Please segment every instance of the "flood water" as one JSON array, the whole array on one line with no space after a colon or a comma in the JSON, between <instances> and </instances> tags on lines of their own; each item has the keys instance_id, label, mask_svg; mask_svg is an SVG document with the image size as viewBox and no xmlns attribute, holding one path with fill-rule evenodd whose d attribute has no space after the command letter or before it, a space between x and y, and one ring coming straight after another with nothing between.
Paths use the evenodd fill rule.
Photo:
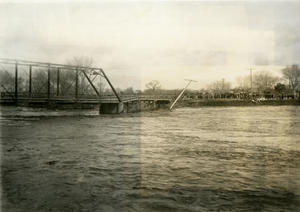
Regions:
<instances>
[{"instance_id":1,"label":"flood water","mask_svg":"<svg viewBox=\"0 0 300 212\"><path fill-rule=\"evenodd\" d=\"M183 108L172 111L157 111L123 115L106 115L98 116L96 111L50 111L5 107L1 107L2 185L2 211L53 211L57 212L72 211L223 211L299 211L300 205L300 106L258 106L256 107L223 107Z\"/></svg>"}]
</instances>

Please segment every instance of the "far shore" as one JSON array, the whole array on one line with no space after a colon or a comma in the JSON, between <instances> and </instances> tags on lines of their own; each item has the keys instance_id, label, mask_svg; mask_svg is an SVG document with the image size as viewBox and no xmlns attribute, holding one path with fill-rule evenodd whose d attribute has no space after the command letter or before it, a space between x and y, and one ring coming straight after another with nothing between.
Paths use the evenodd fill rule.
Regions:
<instances>
[{"instance_id":1,"label":"far shore","mask_svg":"<svg viewBox=\"0 0 300 212\"><path fill-rule=\"evenodd\" d=\"M204 100L183 100L177 103L177 107L193 107L214 106L258 106L267 105L274 106L293 105L300 105L300 99L277 100L272 99L268 100L251 100L231 99L206 99Z\"/></svg>"},{"instance_id":2,"label":"far shore","mask_svg":"<svg viewBox=\"0 0 300 212\"><path fill-rule=\"evenodd\" d=\"M300 106L300 99L284 99L282 100L276 99L258 100L242 99L184 99L177 102L175 106L177 108L181 108L186 107L190 108L211 107L230 107L257 106ZM46 108L52 110L69 110L80 109L80 110L84 109L88 110L93 109L97 109L97 104L89 104L85 105L79 104L57 105L53 107L53 106L46 104L37 104L25 105L19 104L18 106L24 107L39 108ZM166 105L161 105L158 109L169 109L171 104L164 104ZM0 104L0 111L2 106L11 106L16 107L15 102L10 104ZM142 112L156 110L149 108L138 111L135 112ZM135 113L133 112L125 112L128 113Z\"/></svg>"}]
</instances>

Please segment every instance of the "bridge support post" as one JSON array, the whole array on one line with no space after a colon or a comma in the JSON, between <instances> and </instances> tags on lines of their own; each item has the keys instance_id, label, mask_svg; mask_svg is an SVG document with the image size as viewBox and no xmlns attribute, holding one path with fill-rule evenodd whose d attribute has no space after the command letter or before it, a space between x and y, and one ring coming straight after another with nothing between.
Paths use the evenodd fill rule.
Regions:
<instances>
[{"instance_id":1,"label":"bridge support post","mask_svg":"<svg viewBox=\"0 0 300 212\"><path fill-rule=\"evenodd\" d=\"M75 98L77 101L78 97L78 69L76 69L75 75L76 73L75 80Z\"/></svg>"},{"instance_id":2,"label":"bridge support post","mask_svg":"<svg viewBox=\"0 0 300 212\"><path fill-rule=\"evenodd\" d=\"M57 73L56 88L56 95L58 98L60 91L60 68L57 68Z\"/></svg>"},{"instance_id":3,"label":"bridge support post","mask_svg":"<svg viewBox=\"0 0 300 212\"><path fill-rule=\"evenodd\" d=\"M102 114L119 114L124 112L124 103L122 102L118 102L120 103L102 103L100 104L99 113Z\"/></svg>"},{"instance_id":4,"label":"bridge support post","mask_svg":"<svg viewBox=\"0 0 300 212\"><path fill-rule=\"evenodd\" d=\"M123 102L119 102L118 105L118 113L123 113L124 111L124 103Z\"/></svg>"},{"instance_id":5,"label":"bridge support post","mask_svg":"<svg viewBox=\"0 0 300 212\"><path fill-rule=\"evenodd\" d=\"M15 66L15 83L14 87L15 85L15 91L14 89L15 93L15 100L17 103L18 97L18 65L16 61Z\"/></svg>"},{"instance_id":6,"label":"bridge support post","mask_svg":"<svg viewBox=\"0 0 300 212\"><path fill-rule=\"evenodd\" d=\"M48 66L47 77L47 98L49 101L50 97L50 85L51 87L50 82L50 66Z\"/></svg>"},{"instance_id":7,"label":"bridge support post","mask_svg":"<svg viewBox=\"0 0 300 212\"><path fill-rule=\"evenodd\" d=\"M29 88L28 93L29 91L29 96L31 99L32 95L32 67L30 64L29 69Z\"/></svg>"}]
</instances>

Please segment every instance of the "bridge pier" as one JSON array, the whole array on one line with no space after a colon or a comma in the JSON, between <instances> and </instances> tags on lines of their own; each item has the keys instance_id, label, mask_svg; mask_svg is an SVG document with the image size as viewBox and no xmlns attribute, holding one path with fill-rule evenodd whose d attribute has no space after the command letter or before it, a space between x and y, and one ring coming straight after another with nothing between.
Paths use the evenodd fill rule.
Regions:
<instances>
[{"instance_id":1,"label":"bridge pier","mask_svg":"<svg viewBox=\"0 0 300 212\"><path fill-rule=\"evenodd\" d=\"M156 100L150 99L152 100L137 100L125 102L116 103L101 103L99 109L99 113L102 114L113 114L128 113L132 113L136 112L145 111L168 108L170 103L170 100Z\"/></svg>"},{"instance_id":2,"label":"bridge pier","mask_svg":"<svg viewBox=\"0 0 300 212\"><path fill-rule=\"evenodd\" d=\"M119 114L123 112L124 112L124 103L122 102L118 102L120 103L101 103L99 109L99 113L102 114Z\"/></svg>"}]
</instances>

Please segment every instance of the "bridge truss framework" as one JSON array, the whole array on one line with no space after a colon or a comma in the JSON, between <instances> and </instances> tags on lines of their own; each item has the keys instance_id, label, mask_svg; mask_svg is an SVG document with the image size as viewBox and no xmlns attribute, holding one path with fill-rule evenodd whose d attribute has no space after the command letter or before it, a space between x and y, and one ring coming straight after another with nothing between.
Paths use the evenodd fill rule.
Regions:
<instances>
[{"instance_id":1,"label":"bridge truss framework","mask_svg":"<svg viewBox=\"0 0 300 212\"><path fill-rule=\"evenodd\" d=\"M97 97L99 100L101 97L99 91L94 84L93 81L98 75L104 78L112 90L118 102L122 102L121 96L119 96L111 82L103 70L104 69L94 67L69 65L53 63L37 62L30 61L24 60L18 60L12 59L0 58L0 65L9 65L14 67L14 77L10 77L14 79L14 89L12 97L16 103L19 99L19 77L20 67L26 67L28 71L28 87L27 98L29 99L33 97L33 72L33 68L38 68L45 69L47 73L46 76L46 94L45 98L48 100L52 99L51 92L51 87L55 87L56 92L55 95L57 99L61 93L60 85L61 87L61 72L65 70L69 70L73 72L75 76L74 94L73 98L76 100L79 100L79 75L83 73L83 77L88 81L88 86L91 86ZM56 75L56 80L55 86L51 82L51 78L53 78L53 74ZM7 91L8 89L1 84L2 88ZM91 80L90 75L94 75L96 76ZM72 86L74 82L72 84L70 87Z\"/></svg>"}]
</instances>

